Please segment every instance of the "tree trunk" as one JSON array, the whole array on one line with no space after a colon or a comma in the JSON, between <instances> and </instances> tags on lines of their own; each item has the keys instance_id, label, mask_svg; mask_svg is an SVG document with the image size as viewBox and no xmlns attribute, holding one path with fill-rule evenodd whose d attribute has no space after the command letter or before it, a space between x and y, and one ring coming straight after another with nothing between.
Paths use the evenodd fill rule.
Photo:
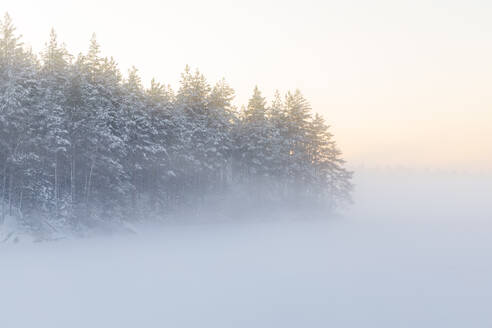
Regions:
<instances>
[{"instance_id":1,"label":"tree trunk","mask_svg":"<svg viewBox=\"0 0 492 328\"><path fill-rule=\"evenodd\" d=\"M58 220L59 216L59 199L58 180L58 152L56 152L55 155L55 162L54 183L55 185L54 186L55 206L55 215Z\"/></svg>"},{"instance_id":2,"label":"tree trunk","mask_svg":"<svg viewBox=\"0 0 492 328\"><path fill-rule=\"evenodd\" d=\"M3 178L2 197L2 217L1 215L2 223L2 225L5 219L5 214L6 200L6 196L7 178L7 161L5 164Z\"/></svg>"},{"instance_id":3,"label":"tree trunk","mask_svg":"<svg viewBox=\"0 0 492 328\"><path fill-rule=\"evenodd\" d=\"M9 206L9 216L12 216L12 197L13 189L12 191L13 180L13 176L11 172L9 180L9 202L8 200Z\"/></svg>"},{"instance_id":4,"label":"tree trunk","mask_svg":"<svg viewBox=\"0 0 492 328\"><path fill-rule=\"evenodd\" d=\"M92 158L91 165L89 172L89 175L87 180L86 193L86 204L88 205L90 197L90 193L92 181L94 164L95 164L93 159Z\"/></svg>"},{"instance_id":5,"label":"tree trunk","mask_svg":"<svg viewBox=\"0 0 492 328\"><path fill-rule=\"evenodd\" d=\"M75 200L75 193L76 189L75 182L75 151L72 146L71 158L70 177L70 198L72 209L73 211Z\"/></svg>"}]
</instances>

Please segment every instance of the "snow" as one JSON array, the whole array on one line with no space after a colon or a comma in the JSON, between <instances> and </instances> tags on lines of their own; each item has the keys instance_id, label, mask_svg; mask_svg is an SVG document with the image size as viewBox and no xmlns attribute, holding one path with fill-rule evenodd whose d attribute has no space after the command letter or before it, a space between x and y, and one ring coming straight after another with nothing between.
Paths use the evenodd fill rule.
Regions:
<instances>
[{"instance_id":1,"label":"snow","mask_svg":"<svg viewBox=\"0 0 492 328\"><path fill-rule=\"evenodd\" d=\"M358 170L356 174L356 205L342 218L330 220L284 221L166 226L159 230L147 228L134 235L105 237L34 244L0 244L0 327L146 327L421 327L491 327L492 263L492 224L488 199L492 190L490 175L447 174Z\"/></svg>"}]
</instances>

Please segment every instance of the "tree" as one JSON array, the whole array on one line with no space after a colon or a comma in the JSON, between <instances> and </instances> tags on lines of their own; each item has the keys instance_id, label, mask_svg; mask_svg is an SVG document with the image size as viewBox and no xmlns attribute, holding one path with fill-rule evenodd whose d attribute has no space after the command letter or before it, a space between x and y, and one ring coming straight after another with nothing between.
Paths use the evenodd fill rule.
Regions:
<instances>
[{"instance_id":1,"label":"tree","mask_svg":"<svg viewBox=\"0 0 492 328\"><path fill-rule=\"evenodd\" d=\"M2 169L1 177L2 181L2 222L6 214L13 215L15 211L22 218L23 201L25 196L25 184L33 182L29 179L34 174L28 165L37 160L32 151L32 144L35 140L29 123L31 110L35 107L39 92L38 86L37 71L38 66L33 54L24 50L20 41L20 37L15 34L15 30L10 17L7 13L0 25L0 154Z\"/></svg>"}]
</instances>

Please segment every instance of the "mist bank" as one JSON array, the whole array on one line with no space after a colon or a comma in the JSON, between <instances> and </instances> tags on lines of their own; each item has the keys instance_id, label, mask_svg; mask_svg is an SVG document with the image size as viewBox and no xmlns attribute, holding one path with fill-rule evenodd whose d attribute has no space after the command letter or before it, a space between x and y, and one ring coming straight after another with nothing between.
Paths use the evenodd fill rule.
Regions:
<instances>
[{"instance_id":1,"label":"mist bank","mask_svg":"<svg viewBox=\"0 0 492 328\"><path fill-rule=\"evenodd\" d=\"M279 221L279 223L321 221L345 221L378 224L384 229L385 225L403 224L409 227L414 226L432 229L444 228L455 225L471 229L480 224L488 224L491 220L490 196L492 192L492 174L487 172L471 172L444 170L426 170L406 168L376 168L358 167L354 169L354 194L352 203L335 209L316 200L294 197L286 201L274 201L264 197L260 187L252 185L248 188L237 189L228 195L212 199L206 204L181 210L165 216L153 216L150 211L144 219L121 225L100 225L85 233L84 237L117 234L147 234L154 230L158 232L176 226L193 226L210 225L218 228L222 225L235 225L242 226L248 223L257 224ZM0 237L4 241L9 231L14 230L6 222L0 230ZM77 235L54 233L49 239L72 238ZM24 235L18 237L27 241L34 238ZM12 243L14 236L8 241Z\"/></svg>"},{"instance_id":2,"label":"mist bank","mask_svg":"<svg viewBox=\"0 0 492 328\"><path fill-rule=\"evenodd\" d=\"M490 282L492 271L490 256L492 227L483 221L440 221L431 216L424 220L401 220L368 216L339 220L282 221L159 226L140 231L135 235L118 235L80 240L67 240L54 243L2 245L0 260L0 305L3 325L11 328L69 326L74 328L92 326L115 327L283 327L417 327L465 327L487 328L492 324L488 300L492 289Z\"/></svg>"},{"instance_id":3,"label":"mist bank","mask_svg":"<svg viewBox=\"0 0 492 328\"><path fill-rule=\"evenodd\" d=\"M479 220L492 221L490 199L492 192L492 171L482 170L473 170L429 169L393 167L380 167L374 168L361 166L352 168L354 172L354 182L356 186L354 194L354 204L347 213L348 216L355 217L386 220L435 221L453 221L474 222Z\"/></svg>"},{"instance_id":4,"label":"mist bank","mask_svg":"<svg viewBox=\"0 0 492 328\"><path fill-rule=\"evenodd\" d=\"M35 244L21 242L0 244L0 307L2 311L2 324L10 328L68 326L76 328L91 326L116 327L301 327L424 327L467 327L488 328L492 324L488 300L492 291L490 258L492 226L488 199L491 189L489 175L366 169L357 171L354 177L356 184L353 207L346 208L343 217L328 220L306 210L304 216L296 219L260 217L211 223L182 220L166 224L136 226L136 234L122 233L82 239Z\"/></svg>"}]
</instances>

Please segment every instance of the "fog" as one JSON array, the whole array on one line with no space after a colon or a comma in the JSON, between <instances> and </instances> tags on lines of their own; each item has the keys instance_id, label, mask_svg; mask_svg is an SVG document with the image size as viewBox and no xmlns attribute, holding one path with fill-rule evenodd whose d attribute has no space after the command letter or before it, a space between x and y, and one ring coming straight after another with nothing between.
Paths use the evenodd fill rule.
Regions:
<instances>
[{"instance_id":1,"label":"fog","mask_svg":"<svg viewBox=\"0 0 492 328\"><path fill-rule=\"evenodd\" d=\"M135 234L101 236L80 240L65 240L41 243L22 242L0 244L0 327L313 327L492 327L490 308L492 265L491 215L492 175L488 173L421 171L406 169L369 169L355 168L354 204L335 217L328 218L306 212L304 219L254 218L248 221L183 224L174 223L157 226L134 226Z\"/></svg>"}]
</instances>

